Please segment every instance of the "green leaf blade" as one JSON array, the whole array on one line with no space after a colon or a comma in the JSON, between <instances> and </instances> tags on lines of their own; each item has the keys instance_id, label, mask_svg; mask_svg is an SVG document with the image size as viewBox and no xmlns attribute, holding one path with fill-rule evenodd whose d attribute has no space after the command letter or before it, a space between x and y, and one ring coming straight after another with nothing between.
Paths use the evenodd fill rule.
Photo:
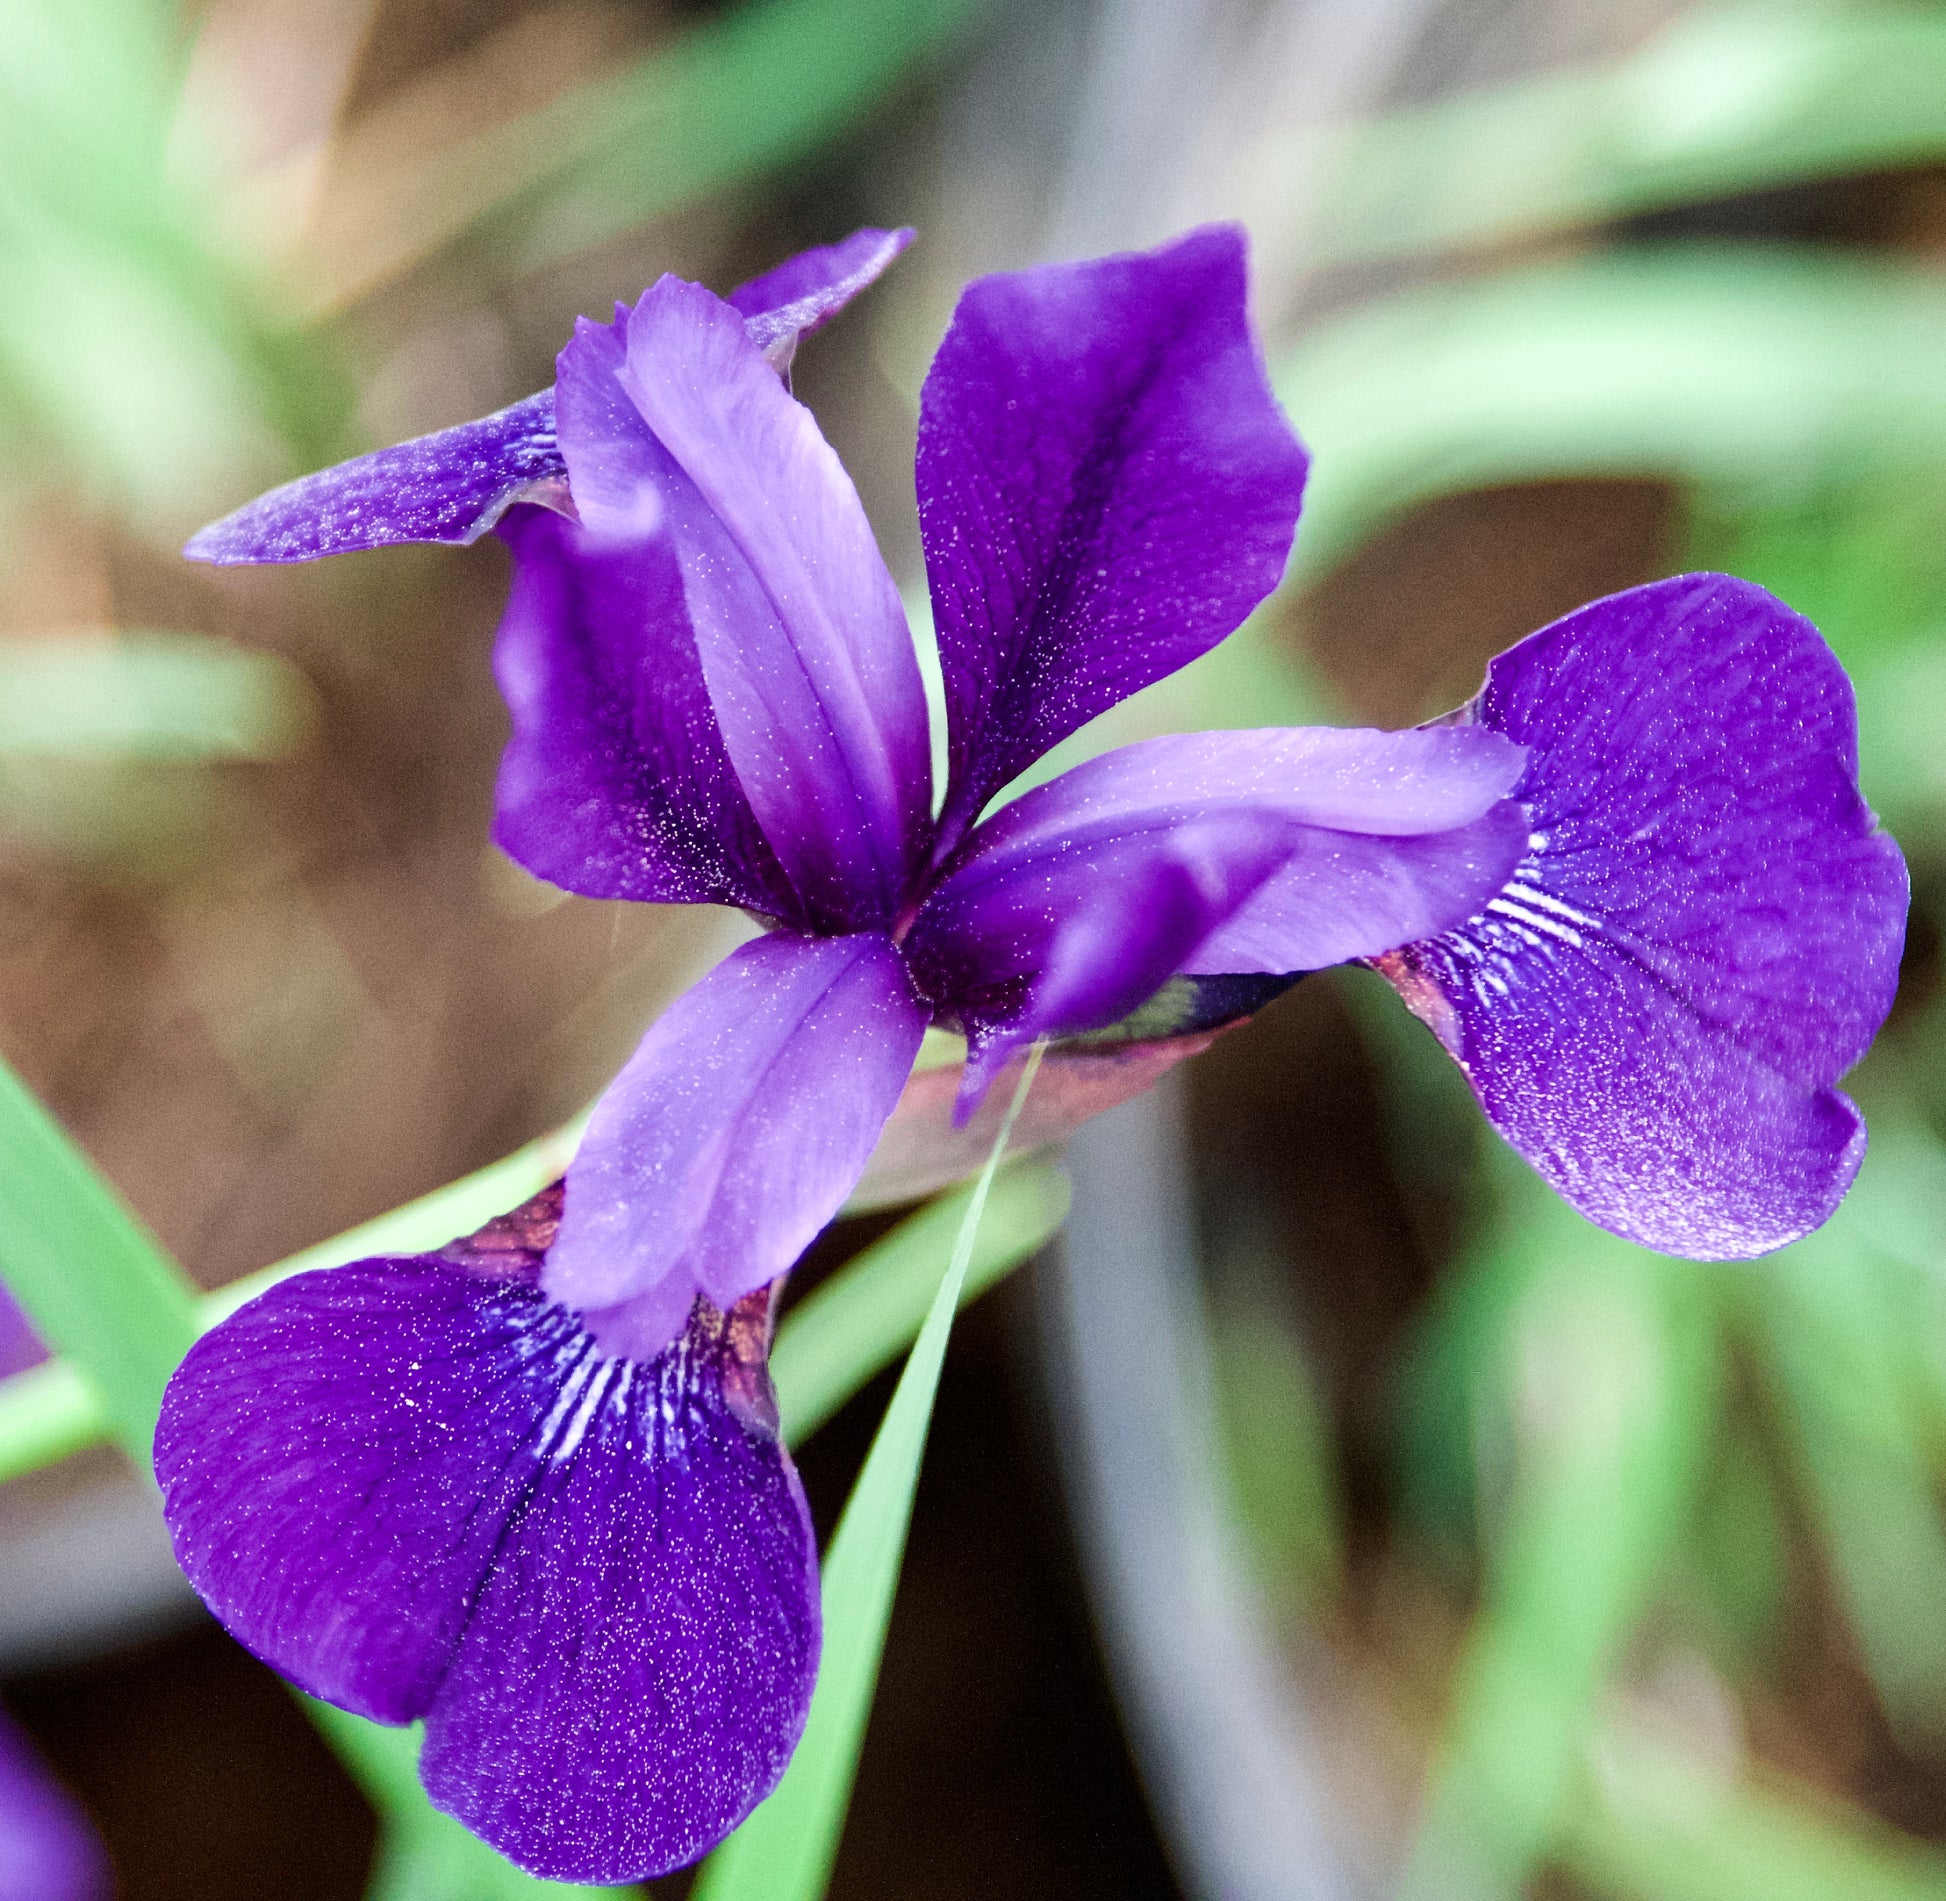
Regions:
<instances>
[{"instance_id":1,"label":"green leaf blade","mask_svg":"<svg viewBox=\"0 0 1946 1901\"><path fill-rule=\"evenodd\" d=\"M784 1316L770 1362L787 1443L799 1443L908 1346L920 1330L932 1297L934 1264L947 1252L976 1190L971 1183L937 1199L908 1218ZM996 1176L960 1294L963 1307L1044 1245L1066 1217L1070 1191L1064 1174L1048 1161L1017 1162Z\"/></svg>"},{"instance_id":2,"label":"green leaf blade","mask_svg":"<svg viewBox=\"0 0 1946 1901\"><path fill-rule=\"evenodd\" d=\"M0 1063L0 1274L43 1340L76 1368L98 1395L103 1418L129 1456L146 1472L164 1387L199 1331L194 1287L11 1069Z\"/></svg>"},{"instance_id":3,"label":"green leaf blade","mask_svg":"<svg viewBox=\"0 0 1946 1901\"><path fill-rule=\"evenodd\" d=\"M876 1682L945 1349L995 1175L1045 1047L1037 1043L1031 1052L985 1168L965 1203L951 1257L821 1569L825 1643L806 1731L780 1784L704 1867L692 1901L820 1901L835 1859Z\"/></svg>"}]
</instances>

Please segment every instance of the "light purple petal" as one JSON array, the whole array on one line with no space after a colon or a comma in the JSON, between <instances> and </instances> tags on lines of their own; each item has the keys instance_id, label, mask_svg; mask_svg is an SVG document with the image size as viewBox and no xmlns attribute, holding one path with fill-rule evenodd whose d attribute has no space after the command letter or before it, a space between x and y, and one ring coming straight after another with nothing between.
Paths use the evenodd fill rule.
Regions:
<instances>
[{"instance_id":1,"label":"light purple petal","mask_svg":"<svg viewBox=\"0 0 1946 1901\"><path fill-rule=\"evenodd\" d=\"M1290 549L1308 460L1272 395L1245 309L1245 241L1238 227L1210 227L1154 252L982 278L965 291L923 389L917 468L919 510L945 679L951 771L941 842L948 847L1008 780L1084 721L1216 645L1279 582Z\"/></svg>"},{"instance_id":2,"label":"light purple petal","mask_svg":"<svg viewBox=\"0 0 1946 1901\"><path fill-rule=\"evenodd\" d=\"M640 1351L672 1309L669 1285L700 1290L721 1306L783 1274L843 1202L860 1173L912 1067L928 1018L895 947L882 935L818 940L780 934L744 945L665 1011L598 1106L567 1178L566 1212L545 1269L548 1292L584 1315L600 1337Z\"/></svg>"},{"instance_id":3,"label":"light purple petal","mask_svg":"<svg viewBox=\"0 0 1946 1901\"><path fill-rule=\"evenodd\" d=\"M676 547L704 674L731 759L774 851L823 929L872 928L892 922L930 823L930 757L922 686L903 610L852 485L812 418L781 386L734 310L701 288L667 277L645 294L629 317L620 383L648 426L644 434L687 477L687 490L672 487L635 439L626 450L638 470L632 486L606 476L602 517L642 532L665 532ZM584 431L563 413L563 443L586 518L595 526L595 501L584 490L581 459L596 453L595 431Z\"/></svg>"},{"instance_id":4,"label":"light purple petal","mask_svg":"<svg viewBox=\"0 0 1946 1901\"><path fill-rule=\"evenodd\" d=\"M495 414L351 460L274 489L193 536L183 552L192 559L223 565L298 562L332 554L412 542L469 544L488 532L515 501L538 502L572 516L567 467L555 439L555 391L548 388ZM798 338L820 328L882 273L911 240L912 232L863 229L837 244L804 252L730 294L755 344L779 371L788 369Z\"/></svg>"},{"instance_id":5,"label":"light purple petal","mask_svg":"<svg viewBox=\"0 0 1946 1901\"><path fill-rule=\"evenodd\" d=\"M1863 1052L1892 1003L1908 898L1903 858L1863 803L1856 782L1856 726L1850 683L1814 627L1761 589L1724 576L1694 575L1639 588L1582 609L1497 658L1470 716L1531 748L1518 796L1531 812L1531 846L1503 892L1475 919L1378 963L1461 1063L1495 1126L1584 1215L1633 1241L1694 1258L1743 1258L1776 1248L1817 1226L1836 1207L1864 1152L1864 1130L1853 1104L1831 1085Z\"/></svg>"},{"instance_id":6,"label":"light purple petal","mask_svg":"<svg viewBox=\"0 0 1946 1901\"><path fill-rule=\"evenodd\" d=\"M914 239L912 229L883 230L867 227L856 231L836 244L807 250L730 292L727 301L745 318L749 336L775 368L787 372L799 339L818 330L880 276Z\"/></svg>"},{"instance_id":7,"label":"light purple petal","mask_svg":"<svg viewBox=\"0 0 1946 1901\"><path fill-rule=\"evenodd\" d=\"M965 1021L976 1052L968 1087L976 1092L1008 1049L1034 1036L1100 1029L1125 1016L1175 973L1290 973L1372 954L1469 915L1504 882L1525 841L1525 817L1502 796L1522 771L1522 750L1489 733L1457 730L1395 734L1321 728L1175 736L1136 744L1092 760L1005 807L970 836L956 865L919 913L905 948L923 989Z\"/></svg>"},{"instance_id":8,"label":"light purple petal","mask_svg":"<svg viewBox=\"0 0 1946 1901\"><path fill-rule=\"evenodd\" d=\"M184 547L187 558L221 565L300 562L333 554L413 542L469 544L490 530L514 501L527 499L570 512L563 461L556 441L554 391L549 388L487 417L368 454L279 486L197 533Z\"/></svg>"},{"instance_id":9,"label":"light purple petal","mask_svg":"<svg viewBox=\"0 0 1946 1901\"><path fill-rule=\"evenodd\" d=\"M538 1292L532 1247L472 1257L374 1261L299 1276L272 1289L202 1339L171 1382L157 1438L157 1470L178 1555L191 1581L236 1636L304 1689L383 1721L426 1720L422 1770L432 1799L529 1871L555 1880L637 1880L693 1860L731 1830L780 1776L807 1713L819 1642L815 1549L801 1488L779 1443L765 1369L767 1294L726 1315L699 1306L682 1338L651 1364L606 1357L574 1319Z\"/></svg>"},{"instance_id":10,"label":"light purple petal","mask_svg":"<svg viewBox=\"0 0 1946 1901\"><path fill-rule=\"evenodd\" d=\"M85 1817L53 1779L24 1736L0 1712L0 1901L102 1901L110 1892L109 1872L102 1848Z\"/></svg>"},{"instance_id":11,"label":"light purple petal","mask_svg":"<svg viewBox=\"0 0 1946 1901\"><path fill-rule=\"evenodd\" d=\"M665 538L609 541L543 510L521 508L499 530L514 554L514 579L495 645L494 668L513 721L496 792L495 840L538 877L593 897L662 902L721 902L788 919L799 915L794 894L770 851L728 759L705 688L672 548Z\"/></svg>"}]
</instances>

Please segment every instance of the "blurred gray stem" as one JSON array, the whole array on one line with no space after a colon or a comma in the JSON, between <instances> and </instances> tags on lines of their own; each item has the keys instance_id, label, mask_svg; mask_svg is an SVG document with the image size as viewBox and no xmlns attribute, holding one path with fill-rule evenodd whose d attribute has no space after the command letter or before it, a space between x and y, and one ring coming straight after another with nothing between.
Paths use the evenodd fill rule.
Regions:
<instances>
[{"instance_id":1,"label":"blurred gray stem","mask_svg":"<svg viewBox=\"0 0 1946 1901\"><path fill-rule=\"evenodd\" d=\"M1352 1893L1327 1830L1318 1741L1239 1559L1214 1434L1208 1345L1201 1309L1179 1094L1173 1080L1082 1128L1069 1143L1075 1200L1057 1262L1042 1283L1049 1381L1060 1431L1064 1478L1114 1682L1140 1767L1187 1891L1199 1901L1338 1901Z\"/></svg>"}]
</instances>

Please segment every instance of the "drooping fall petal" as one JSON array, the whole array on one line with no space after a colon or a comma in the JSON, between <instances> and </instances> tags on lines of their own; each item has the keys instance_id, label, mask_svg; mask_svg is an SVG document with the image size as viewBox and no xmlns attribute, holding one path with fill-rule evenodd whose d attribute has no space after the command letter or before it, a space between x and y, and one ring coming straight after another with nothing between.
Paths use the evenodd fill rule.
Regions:
<instances>
[{"instance_id":1,"label":"drooping fall petal","mask_svg":"<svg viewBox=\"0 0 1946 1901\"><path fill-rule=\"evenodd\" d=\"M1528 747L1529 765L1515 793L1531 817L1528 848L1504 888L1470 921L1376 961L1463 1067L1493 1124L1568 1199L1595 1222L1646 1245L1697 1258L1740 1258L1772 1250L1821 1224L1842 1197L1864 1153L1863 1120L1835 1082L1864 1051L1893 1000L1907 904L1906 868L1858 792L1854 704L1844 672L1813 625L1759 588L1726 576L1694 575L1642 587L1583 608L1499 656L1467 717Z\"/></svg>"},{"instance_id":2,"label":"drooping fall petal","mask_svg":"<svg viewBox=\"0 0 1946 1901\"><path fill-rule=\"evenodd\" d=\"M819 1629L814 1540L797 1477L777 1438L767 1378L768 1294L726 1313L698 1306L673 1344L647 1362L609 1356L536 1283L556 1195L508 1246L364 1263L301 1275L269 1290L200 1340L170 1384L158 1432L156 1466L179 1562L231 1633L305 1690L382 1722L425 1721L422 1770L431 1798L526 1869L553 1880L638 1880L692 1860L733 1828L777 1780L801 1730L815 1673Z\"/></svg>"}]
</instances>

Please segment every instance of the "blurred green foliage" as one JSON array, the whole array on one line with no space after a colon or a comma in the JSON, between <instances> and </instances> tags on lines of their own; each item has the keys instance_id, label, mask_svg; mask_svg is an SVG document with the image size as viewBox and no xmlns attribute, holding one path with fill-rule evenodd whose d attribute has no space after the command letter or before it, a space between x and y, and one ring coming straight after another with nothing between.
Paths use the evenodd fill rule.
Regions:
<instances>
[{"instance_id":1,"label":"blurred green foliage","mask_svg":"<svg viewBox=\"0 0 1946 1901\"><path fill-rule=\"evenodd\" d=\"M1472 1582L1478 1601L1461 1642L1406 1886L1425 1901L1515 1897L1549 1864L1589 1891L1644 1901L1733 1896L1859 1901L1946 1894L1946 1859L1750 1760L1741 1698L1778 1699L1786 1630L1828 1589L1901 1746L1934 1764L1946 1746L1946 1386L1946 1175L1937 1009L1912 1003L1856 1080L1875 1146L1852 1197L1826 1230L1770 1260L1722 1269L1662 1260L1594 1231L1500 1152L1475 1184L1473 1237L1424 1318L1401 1391L1398 1481L1411 1549ZM1946 155L1946 15L1934 8L1740 7L1700 8L1619 66L1547 77L1374 121L1313 144L1338 166L1315 244L1334 263L1447 252L1440 279L1373 296L1310 330L1277 366L1277 384L1318 457L1292 585L1313 586L1416 504L1473 489L1575 476L1645 477L1673 485L1681 504L1674 566L1719 566L1768 584L1817 619L1858 682L1865 787L1906 846L1918 889L1917 937L1927 939L1946 834L1946 277L1926 257L1789 240L1787 203L1763 239L1685 238L1682 206ZM1395 1121L1422 1154L1451 1126L1431 1040L1377 1032ZM1533 257L1534 244L1579 234L1572 254Z\"/></svg>"}]
</instances>

